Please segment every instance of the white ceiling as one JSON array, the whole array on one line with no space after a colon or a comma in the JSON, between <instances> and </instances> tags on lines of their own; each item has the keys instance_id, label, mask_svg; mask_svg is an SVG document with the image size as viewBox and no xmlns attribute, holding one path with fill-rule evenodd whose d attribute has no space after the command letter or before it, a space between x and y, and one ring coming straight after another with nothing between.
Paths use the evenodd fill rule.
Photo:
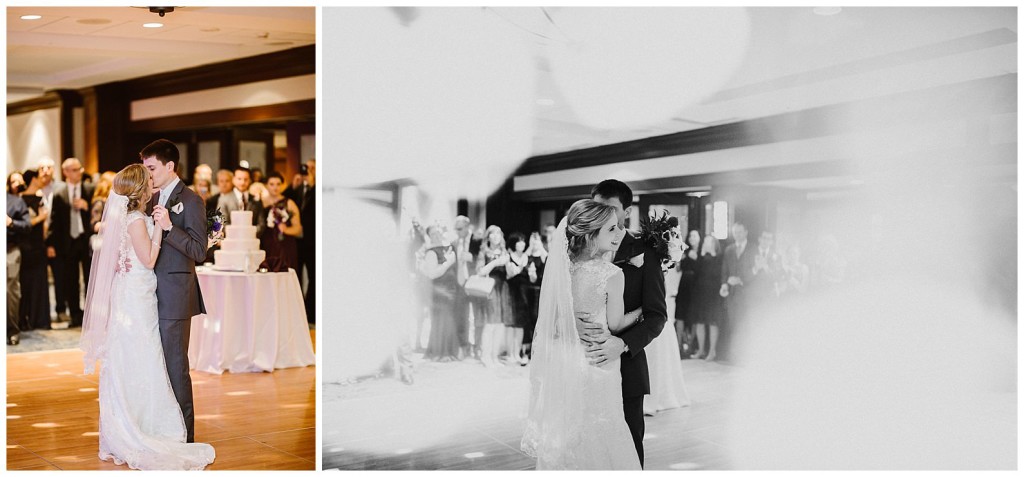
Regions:
<instances>
[{"instance_id":1,"label":"white ceiling","mask_svg":"<svg viewBox=\"0 0 1024 477\"><path fill-rule=\"evenodd\" d=\"M83 87L155 74L314 44L316 40L316 9L312 7L179 7L162 18L144 7L7 7L7 103L14 102L41 95L46 90ZM159 22L165 25L161 28L143 28L142 23ZM21 20L22 15L42 15L38 20Z\"/></svg>"},{"instance_id":2,"label":"white ceiling","mask_svg":"<svg viewBox=\"0 0 1024 477\"><path fill-rule=\"evenodd\" d=\"M582 125L564 99L543 60L537 61L538 97L535 114L537 128L533 145L533 155L542 155L668 134L826 105L881 96L1017 72L1016 8L843 8L839 14L829 16L817 15L811 7L747 8L751 29L748 53L735 75L720 91L698 105L682 109L672 120L632 130L599 130ZM545 49L561 36L557 24L557 8L492 8L495 14L519 27L541 58Z\"/></svg>"}]
</instances>

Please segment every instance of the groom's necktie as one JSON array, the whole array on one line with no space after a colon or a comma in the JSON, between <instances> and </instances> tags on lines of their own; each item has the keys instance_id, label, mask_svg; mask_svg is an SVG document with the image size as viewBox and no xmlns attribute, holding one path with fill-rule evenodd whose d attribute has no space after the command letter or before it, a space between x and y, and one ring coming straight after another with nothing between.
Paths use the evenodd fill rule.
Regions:
<instances>
[{"instance_id":1,"label":"groom's necktie","mask_svg":"<svg viewBox=\"0 0 1024 477\"><path fill-rule=\"evenodd\" d=\"M247 194L243 193L242 196L242 210L248 210L248 205Z\"/></svg>"},{"instance_id":2,"label":"groom's necktie","mask_svg":"<svg viewBox=\"0 0 1024 477\"><path fill-rule=\"evenodd\" d=\"M76 239L81 235L83 228L81 213L75 206L75 202L79 195L78 187L81 185L70 185L71 216L70 233L72 239Z\"/></svg>"}]
</instances>

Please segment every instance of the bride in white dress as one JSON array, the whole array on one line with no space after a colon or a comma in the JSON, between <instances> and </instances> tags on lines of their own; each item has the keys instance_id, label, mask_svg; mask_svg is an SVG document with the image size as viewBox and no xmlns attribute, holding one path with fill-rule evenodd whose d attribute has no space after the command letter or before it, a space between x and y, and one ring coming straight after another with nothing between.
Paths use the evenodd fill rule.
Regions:
<instances>
[{"instance_id":1,"label":"bride in white dress","mask_svg":"<svg viewBox=\"0 0 1024 477\"><path fill-rule=\"evenodd\" d=\"M80 346L85 352L85 374L94 374L97 360L101 362L99 393L99 459L141 470L200 470L215 460L215 450L207 443L186 443L185 423L168 378L159 333L156 290L157 280L153 268L161 246L162 234L143 211L152 195L150 173L140 164L132 164L118 173L113 180L113 189L105 206L102 224L102 246L94 252Z\"/></svg>"},{"instance_id":2,"label":"bride in white dress","mask_svg":"<svg viewBox=\"0 0 1024 477\"><path fill-rule=\"evenodd\" d=\"M604 258L606 253L615 251L625 232L618 225L615 208L590 200L582 200L574 203L554 234L541 292L538 322L533 343L534 355L530 365L531 393L526 427L521 446L524 451L537 459L537 470L573 469L618 470L641 470L639 459L623 414L620 362L617 358L599 367L589 365L579 333L580 322L574 317L577 312L589 312L590 320L606 324L613 333L632 325L638 314L624 314L623 296L624 278L620 269Z\"/></svg>"}]
</instances>

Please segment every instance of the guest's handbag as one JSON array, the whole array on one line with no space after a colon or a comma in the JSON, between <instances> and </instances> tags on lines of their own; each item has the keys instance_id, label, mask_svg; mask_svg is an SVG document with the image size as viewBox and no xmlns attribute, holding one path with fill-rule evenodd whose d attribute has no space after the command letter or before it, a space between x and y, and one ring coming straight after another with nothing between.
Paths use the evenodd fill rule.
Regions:
<instances>
[{"instance_id":1,"label":"guest's handbag","mask_svg":"<svg viewBox=\"0 0 1024 477\"><path fill-rule=\"evenodd\" d=\"M493 278L474 275L468 278L464 286L467 295L473 297L486 298L491 294L495 285L495 281Z\"/></svg>"}]
</instances>

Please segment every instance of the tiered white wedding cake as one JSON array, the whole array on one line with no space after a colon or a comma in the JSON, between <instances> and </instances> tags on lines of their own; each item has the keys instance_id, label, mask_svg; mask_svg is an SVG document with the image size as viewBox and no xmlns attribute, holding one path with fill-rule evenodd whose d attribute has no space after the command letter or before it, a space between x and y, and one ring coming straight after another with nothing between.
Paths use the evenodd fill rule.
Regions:
<instances>
[{"instance_id":1,"label":"tiered white wedding cake","mask_svg":"<svg viewBox=\"0 0 1024 477\"><path fill-rule=\"evenodd\" d=\"M253 211L231 211L230 216L230 224L225 226L225 238L221 243L221 249L214 252L214 268L218 270L241 271L248 273L254 273L265 259L266 252L259 249L260 240L256 238L257 227L252 225Z\"/></svg>"}]
</instances>

